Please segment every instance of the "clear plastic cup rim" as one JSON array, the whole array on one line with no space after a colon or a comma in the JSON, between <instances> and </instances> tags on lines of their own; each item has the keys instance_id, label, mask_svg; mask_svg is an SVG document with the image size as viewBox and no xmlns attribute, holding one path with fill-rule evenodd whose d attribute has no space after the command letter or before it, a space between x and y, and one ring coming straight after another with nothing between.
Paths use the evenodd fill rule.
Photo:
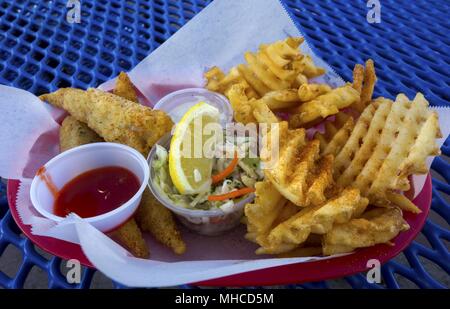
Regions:
<instances>
[{"instance_id":1,"label":"clear plastic cup rim","mask_svg":"<svg viewBox=\"0 0 450 309\"><path fill-rule=\"evenodd\" d=\"M203 88L187 88L170 93L161 99L155 104L154 109L161 110L167 113L172 119L177 124L188 109L198 103L203 102L215 107L219 110L220 116L220 122L224 128L225 126L233 121L233 110L227 98L219 93L213 92Z\"/></svg>"}]
</instances>

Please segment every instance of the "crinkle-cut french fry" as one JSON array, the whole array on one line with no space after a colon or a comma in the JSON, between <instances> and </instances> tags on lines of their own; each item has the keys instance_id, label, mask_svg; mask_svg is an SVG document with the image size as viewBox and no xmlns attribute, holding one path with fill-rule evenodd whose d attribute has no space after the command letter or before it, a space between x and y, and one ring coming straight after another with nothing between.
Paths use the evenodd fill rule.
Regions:
<instances>
[{"instance_id":1,"label":"crinkle-cut french fry","mask_svg":"<svg viewBox=\"0 0 450 309\"><path fill-rule=\"evenodd\" d=\"M253 115L253 107L249 99L245 93L245 87L241 84L235 84L230 87L226 94L234 111L234 117L235 121L245 124L251 123L255 123L256 119Z\"/></svg>"},{"instance_id":2,"label":"crinkle-cut french fry","mask_svg":"<svg viewBox=\"0 0 450 309\"><path fill-rule=\"evenodd\" d=\"M256 242L259 236L268 234L273 225L273 224L280 214L286 203L286 199L278 192L271 182L266 180L255 184L256 193L255 202L245 205L245 215L247 219L247 234L246 238Z\"/></svg>"},{"instance_id":3,"label":"crinkle-cut french fry","mask_svg":"<svg viewBox=\"0 0 450 309\"><path fill-rule=\"evenodd\" d=\"M332 170L333 172L333 165L334 159L333 155L326 155L318 161L317 171L312 176L311 185L307 192L306 197L306 204L316 206L324 203L326 199L325 190L334 184Z\"/></svg>"},{"instance_id":4,"label":"crinkle-cut french fry","mask_svg":"<svg viewBox=\"0 0 450 309\"><path fill-rule=\"evenodd\" d=\"M371 102L374 90L375 85L377 80L374 63L372 59L366 60L365 68L359 64L356 65L353 72L353 80L354 78L353 86L360 94L360 100L356 102L351 106L360 113L365 109L367 105Z\"/></svg>"},{"instance_id":5,"label":"crinkle-cut french fry","mask_svg":"<svg viewBox=\"0 0 450 309\"><path fill-rule=\"evenodd\" d=\"M298 99L302 102L307 102L312 100L316 98L321 95L328 93L332 91L331 87L325 84L304 84L299 87L298 92Z\"/></svg>"},{"instance_id":6,"label":"crinkle-cut french fry","mask_svg":"<svg viewBox=\"0 0 450 309\"><path fill-rule=\"evenodd\" d=\"M341 110L351 105L359 100L359 93L350 85L346 85L342 87L336 88L329 92L299 106L294 112L295 114L290 117L290 126L293 128L303 127L314 121L319 120L338 113Z\"/></svg>"},{"instance_id":7,"label":"crinkle-cut french fry","mask_svg":"<svg viewBox=\"0 0 450 309\"><path fill-rule=\"evenodd\" d=\"M353 219L346 223L334 225L332 229L326 233L323 239L323 251L324 255L330 255L339 253L350 252L357 248L369 247L377 244L390 242L400 232L409 229L409 226L402 216L402 212L396 208L380 208L369 211L361 218Z\"/></svg>"},{"instance_id":8,"label":"crinkle-cut french fry","mask_svg":"<svg viewBox=\"0 0 450 309\"><path fill-rule=\"evenodd\" d=\"M403 197L393 195L394 190L407 191L410 187L408 176L417 173L427 173L426 160L428 156L440 154L435 139L441 136L436 112L428 110L428 103L422 95L418 94L412 103L405 95L399 95L395 103L388 99L380 98L372 102L363 112L346 141L344 141L346 135L341 136L341 141L344 145L335 155L334 176L338 185L343 187L352 186L360 189L362 194L368 197L372 204L390 206L397 204L405 210L417 212L417 208L410 203L407 203ZM330 144L325 137L324 139L326 143L328 148ZM336 132L333 138L339 137Z\"/></svg>"},{"instance_id":9,"label":"crinkle-cut french fry","mask_svg":"<svg viewBox=\"0 0 450 309\"><path fill-rule=\"evenodd\" d=\"M405 196L403 194L392 192L387 192L387 199L389 200L390 204L390 205L394 205L405 211L408 211L413 213L418 214L422 212L414 203ZM378 205L376 206L380 206L382 205Z\"/></svg>"},{"instance_id":10,"label":"crinkle-cut french fry","mask_svg":"<svg viewBox=\"0 0 450 309\"><path fill-rule=\"evenodd\" d=\"M353 117L345 113L341 112L335 116L334 121L327 120L324 125L324 133L316 132L313 138L320 140L320 147L322 155L331 154L335 156L338 154L347 141L354 127L354 122Z\"/></svg>"},{"instance_id":11,"label":"crinkle-cut french fry","mask_svg":"<svg viewBox=\"0 0 450 309\"><path fill-rule=\"evenodd\" d=\"M363 87L361 93L361 103L365 105L364 106L368 104L372 99L373 94L375 85L377 81L377 77L376 75L374 63L372 59L368 59L366 63L364 74L364 82Z\"/></svg>"},{"instance_id":12,"label":"crinkle-cut french fry","mask_svg":"<svg viewBox=\"0 0 450 309\"><path fill-rule=\"evenodd\" d=\"M362 91L362 90L364 79L364 67L360 64L356 64L353 71L353 86L360 94Z\"/></svg>"},{"instance_id":13,"label":"crinkle-cut french fry","mask_svg":"<svg viewBox=\"0 0 450 309\"><path fill-rule=\"evenodd\" d=\"M262 247L257 250L257 254L276 254L288 252L306 241L310 234L324 234L331 230L334 224L344 223L355 217L355 215L360 215L368 205L368 200L360 196L359 190L355 189L346 189L337 197L328 201L324 204L319 206L312 206L303 209L292 217L275 227L267 236L259 242Z\"/></svg>"},{"instance_id":14,"label":"crinkle-cut french fry","mask_svg":"<svg viewBox=\"0 0 450 309\"><path fill-rule=\"evenodd\" d=\"M295 107L300 104L299 98L296 89L284 89L286 90L273 91L266 94L259 100L263 101L271 110L278 110L282 109Z\"/></svg>"},{"instance_id":15,"label":"crinkle-cut french fry","mask_svg":"<svg viewBox=\"0 0 450 309\"><path fill-rule=\"evenodd\" d=\"M229 73L225 74L219 68L214 67L204 74L207 81L206 87L210 90L226 94L231 86L235 84L243 84L246 89L246 95L250 98L259 99L269 92L275 90L297 89L300 85L308 82L308 78L312 78L321 75L325 73L324 69L318 67L313 63L312 58L301 53L299 47L303 42L304 38L288 38L288 39L269 44L262 44L256 53L249 52L245 53L246 64L240 64L232 68Z\"/></svg>"},{"instance_id":16,"label":"crinkle-cut french fry","mask_svg":"<svg viewBox=\"0 0 450 309\"><path fill-rule=\"evenodd\" d=\"M266 140L271 141L273 136L279 136L279 142L272 145L268 142L264 143L261 153L261 158L264 163L271 162L273 158L269 156L276 153L273 148L274 146L278 150L276 163L269 167L265 166L264 171L266 178L271 181L281 194L297 206L304 207L318 204L325 200L325 191L334 184L332 174L333 164L333 156L329 156L319 159L320 142L317 140L307 142L304 129L289 130L286 122L281 122L277 127L268 133Z\"/></svg>"},{"instance_id":17,"label":"crinkle-cut french fry","mask_svg":"<svg viewBox=\"0 0 450 309\"><path fill-rule=\"evenodd\" d=\"M310 55L304 55L300 61L299 64L299 71L309 79L323 75L325 72L324 68L317 67L314 63Z\"/></svg>"},{"instance_id":18,"label":"crinkle-cut french fry","mask_svg":"<svg viewBox=\"0 0 450 309\"><path fill-rule=\"evenodd\" d=\"M279 119L277 117L270 109L262 100L257 100L250 103L253 109L253 115L257 122L260 123L264 123L269 125L271 124L278 123Z\"/></svg>"}]
</instances>

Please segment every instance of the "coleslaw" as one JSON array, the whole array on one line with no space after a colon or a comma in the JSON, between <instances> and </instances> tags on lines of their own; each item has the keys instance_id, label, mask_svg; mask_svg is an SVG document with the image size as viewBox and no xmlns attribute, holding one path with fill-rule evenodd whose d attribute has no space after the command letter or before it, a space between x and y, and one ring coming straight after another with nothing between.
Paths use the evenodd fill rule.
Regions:
<instances>
[{"instance_id":1,"label":"coleslaw","mask_svg":"<svg viewBox=\"0 0 450 309\"><path fill-rule=\"evenodd\" d=\"M264 175L261 168L261 163L259 157L252 151L252 147L254 140L250 137L230 137L225 136L225 143L216 145L215 150L216 150L213 162L213 175L218 175L232 165L234 161L238 160L233 170L225 177L218 182L213 182L209 189L204 192L197 194L181 194L174 185L170 176L169 169L168 151L160 145L156 145L156 155L153 161L152 166L154 170L154 177L153 181L158 191L169 199L176 205L187 209L202 210L220 209L225 213L229 213L233 212L234 205L246 196L233 197L217 200L211 199L211 197L226 196L231 195L240 191L255 187L255 183L263 179Z\"/></svg>"}]
</instances>

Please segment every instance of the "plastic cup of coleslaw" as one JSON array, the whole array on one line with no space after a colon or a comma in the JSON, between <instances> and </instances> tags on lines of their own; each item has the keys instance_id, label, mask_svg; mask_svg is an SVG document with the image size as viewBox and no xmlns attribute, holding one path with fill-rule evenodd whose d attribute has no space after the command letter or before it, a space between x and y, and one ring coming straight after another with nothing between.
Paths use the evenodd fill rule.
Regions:
<instances>
[{"instance_id":1,"label":"plastic cup of coleslaw","mask_svg":"<svg viewBox=\"0 0 450 309\"><path fill-rule=\"evenodd\" d=\"M234 204L232 208L226 211L219 208L210 209L210 210L191 209L178 205L163 192L156 183L155 178L155 171L153 164L156 157L156 145L151 150L148 157L148 162L150 169L149 188L159 202L174 213L182 224L191 230L199 234L210 236L220 235L234 228L239 224L244 213L244 206L248 203L252 202L255 196L253 193L246 195ZM171 138L171 134L166 134L157 144L169 150Z\"/></svg>"}]
</instances>

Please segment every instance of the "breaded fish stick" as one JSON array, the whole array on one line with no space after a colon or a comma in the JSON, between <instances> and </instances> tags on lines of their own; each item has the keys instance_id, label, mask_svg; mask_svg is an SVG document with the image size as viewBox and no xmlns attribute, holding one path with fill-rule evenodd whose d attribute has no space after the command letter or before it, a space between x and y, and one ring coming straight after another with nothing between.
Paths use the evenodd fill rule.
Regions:
<instances>
[{"instance_id":1,"label":"breaded fish stick","mask_svg":"<svg viewBox=\"0 0 450 309\"><path fill-rule=\"evenodd\" d=\"M124 224L118 229L116 231L112 232L112 236L116 238L122 244L129 249L134 256L141 258L148 258L150 255L149 249L136 222L134 218L132 218Z\"/></svg>"},{"instance_id":2,"label":"breaded fish stick","mask_svg":"<svg viewBox=\"0 0 450 309\"><path fill-rule=\"evenodd\" d=\"M71 116L67 116L64 120L60 129L60 146L61 152L82 145L97 142L103 142L104 140L93 131L85 124L77 120ZM149 258L149 249L143 237L141 232L136 223L135 219L132 218L111 234L117 239L117 241L129 249L134 256L142 258Z\"/></svg>"},{"instance_id":3,"label":"breaded fish stick","mask_svg":"<svg viewBox=\"0 0 450 309\"><path fill-rule=\"evenodd\" d=\"M155 110L133 102L110 93L108 93L95 89L88 89L87 91L71 88L62 88L53 93L42 95L40 98L55 106L65 110L78 120L85 123L99 135L107 141L125 144L134 148L146 156L151 148L161 137L172 129L173 123L169 116L162 111Z\"/></svg>"},{"instance_id":4,"label":"breaded fish stick","mask_svg":"<svg viewBox=\"0 0 450 309\"><path fill-rule=\"evenodd\" d=\"M138 98L136 92L132 83L128 76L125 72L121 72L118 77L116 82L116 86L113 92L116 95L134 102L139 103Z\"/></svg>"},{"instance_id":5,"label":"breaded fish stick","mask_svg":"<svg viewBox=\"0 0 450 309\"><path fill-rule=\"evenodd\" d=\"M62 123L59 136L60 142L60 151L63 152L72 148L82 145L91 143L104 142L102 138L92 130L85 124L77 120L71 116L67 116Z\"/></svg>"},{"instance_id":6,"label":"breaded fish stick","mask_svg":"<svg viewBox=\"0 0 450 309\"><path fill-rule=\"evenodd\" d=\"M141 203L135 216L136 221L142 230L150 232L158 241L172 249L177 254L183 254L186 250L186 246L176 225L176 223L171 212L156 200L155 198L148 188L144 192L142 198Z\"/></svg>"}]
</instances>

